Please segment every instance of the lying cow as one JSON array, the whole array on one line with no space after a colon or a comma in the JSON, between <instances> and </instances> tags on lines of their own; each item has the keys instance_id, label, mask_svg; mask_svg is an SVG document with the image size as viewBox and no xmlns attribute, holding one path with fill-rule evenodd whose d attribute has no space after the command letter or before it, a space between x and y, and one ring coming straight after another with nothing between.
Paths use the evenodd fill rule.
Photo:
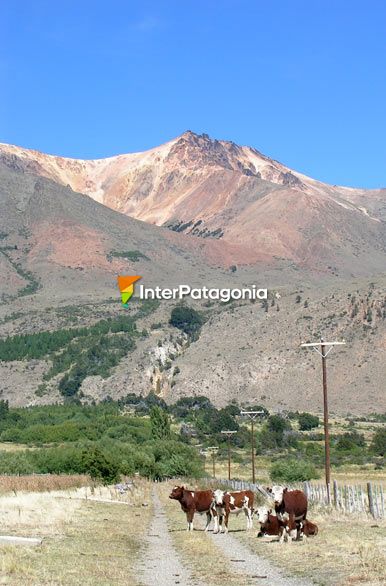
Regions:
<instances>
[{"instance_id":1,"label":"lying cow","mask_svg":"<svg viewBox=\"0 0 386 586\"><path fill-rule=\"evenodd\" d=\"M218 531L222 532L222 522L224 518L225 532L228 532L228 523L230 514L238 514L243 511L247 518L247 529L253 528L253 515L254 493L248 490L244 491L226 492L217 489L214 493L213 507L217 513L214 519L215 526L214 531L216 534Z\"/></svg>"},{"instance_id":2,"label":"lying cow","mask_svg":"<svg viewBox=\"0 0 386 586\"><path fill-rule=\"evenodd\" d=\"M310 521L308 520L304 520L306 521L301 521L300 524L301 533L305 535L306 537L315 536L318 534L318 526Z\"/></svg>"},{"instance_id":3,"label":"lying cow","mask_svg":"<svg viewBox=\"0 0 386 586\"><path fill-rule=\"evenodd\" d=\"M259 507L255 512L257 519L260 523L261 527L256 537L271 536L279 536L279 541L283 541L288 538L288 519L282 519L272 513L272 509L268 509L267 507ZM318 529L317 525L308 520L296 522L297 529L301 530L299 535L307 537L318 535Z\"/></svg>"},{"instance_id":4,"label":"lying cow","mask_svg":"<svg viewBox=\"0 0 386 586\"><path fill-rule=\"evenodd\" d=\"M214 496L213 490L199 491L187 490L184 486L175 486L169 496L170 499L177 500L180 504L182 509L186 514L187 522L188 524L187 531L193 531L193 520L195 512L202 514L206 512L207 522L205 527L205 531L208 530L212 517L216 517L216 512L212 507Z\"/></svg>"},{"instance_id":5,"label":"lying cow","mask_svg":"<svg viewBox=\"0 0 386 586\"><path fill-rule=\"evenodd\" d=\"M257 535L257 537L270 536L278 536L281 542L287 536L288 520L283 520L276 515L272 515L272 509L268 509L267 507L259 507L255 512L257 519L260 524L260 530Z\"/></svg>"},{"instance_id":6,"label":"lying cow","mask_svg":"<svg viewBox=\"0 0 386 586\"><path fill-rule=\"evenodd\" d=\"M296 530L296 539L300 540L300 522L304 522L306 520L308 504L307 497L303 491L299 490L295 490L289 491L288 489L281 486L274 486L266 490L271 494L275 505L275 511L278 517L283 518L284 514L288 514L288 531L291 539Z\"/></svg>"}]
</instances>

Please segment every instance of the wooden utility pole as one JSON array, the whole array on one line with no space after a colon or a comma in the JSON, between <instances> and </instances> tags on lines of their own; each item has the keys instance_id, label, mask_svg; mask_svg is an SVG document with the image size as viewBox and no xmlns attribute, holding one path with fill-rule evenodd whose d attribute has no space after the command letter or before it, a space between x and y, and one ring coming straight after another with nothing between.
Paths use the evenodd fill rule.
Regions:
<instances>
[{"instance_id":1,"label":"wooden utility pole","mask_svg":"<svg viewBox=\"0 0 386 586\"><path fill-rule=\"evenodd\" d=\"M264 414L264 411L241 411L240 415L244 415L248 416L251 421L251 453L252 475L252 481L254 485L255 483L255 460L254 437L254 423L258 415L263 414Z\"/></svg>"},{"instance_id":2,"label":"wooden utility pole","mask_svg":"<svg viewBox=\"0 0 386 586\"><path fill-rule=\"evenodd\" d=\"M220 432L223 434L227 436L228 457L228 480L232 479L231 478L231 453L230 440L232 435L238 432L234 430L225 430Z\"/></svg>"},{"instance_id":3,"label":"wooden utility pole","mask_svg":"<svg viewBox=\"0 0 386 586\"><path fill-rule=\"evenodd\" d=\"M328 400L327 377L326 358L335 345L344 345L346 342L325 342L323 338L321 338L320 342L310 343L304 343L300 346L304 348L311 347L322 356L322 372L323 394L324 431L325 445L325 478L327 493L328 504L331 504L331 482L330 478L331 474L330 455L329 429L328 416ZM325 347L329 347L328 351Z\"/></svg>"},{"instance_id":4,"label":"wooden utility pole","mask_svg":"<svg viewBox=\"0 0 386 586\"><path fill-rule=\"evenodd\" d=\"M207 448L207 450L212 456L213 475L213 478L216 478L216 467L215 469L216 463L216 455L219 448L217 447L219 446L211 446Z\"/></svg>"}]
</instances>

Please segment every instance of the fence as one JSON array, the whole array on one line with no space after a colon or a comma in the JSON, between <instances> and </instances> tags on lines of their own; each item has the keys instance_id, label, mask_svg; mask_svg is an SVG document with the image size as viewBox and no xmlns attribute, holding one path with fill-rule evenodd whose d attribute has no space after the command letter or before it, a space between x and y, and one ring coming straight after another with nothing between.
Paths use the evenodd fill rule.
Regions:
<instances>
[{"instance_id":1,"label":"fence","mask_svg":"<svg viewBox=\"0 0 386 586\"><path fill-rule=\"evenodd\" d=\"M385 503L383 486L368 482L365 487L362 485L348 485L338 486L337 480L333 482L331 498L332 504L336 509L346 513L364 513L369 514L375 519L380 519L385 518ZM328 506L328 498L326 485L306 483L290 486L291 489L302 489L306 494L310 503L324 506ZM260 485L240 480L236 480L216 479L215 483L225 486L229 486L234 490L250 490L258 492L267 498L271 498L268 492Z\"/></svg>"}]
</instances>

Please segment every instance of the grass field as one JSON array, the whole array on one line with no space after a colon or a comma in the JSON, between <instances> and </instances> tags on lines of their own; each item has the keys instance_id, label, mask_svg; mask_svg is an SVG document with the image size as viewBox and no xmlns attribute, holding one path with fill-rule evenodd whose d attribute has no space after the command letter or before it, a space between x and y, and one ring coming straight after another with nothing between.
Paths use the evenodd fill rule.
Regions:
<instances>
[{"instance_id":1,"label":"grass field","mask_svg":"<svg viewBox=\"0 0 386 586\"><path fill-rule=\"evenodd\" d=\"M63 490L91 485L91 478L87 475L60 475L50 474L44 475L32 474L30 475L0 475L0 494L6 494L11 492L16 493L21 491L36 492L40 492L58 490Z\"/></svg>"},{"instance_id":2,"label":"grass field","mask_svg":"<svg viewBox=\"0 0 386 586\"><path fill-rule=\"evenodd\" d=\"M237 533L237 538L246 543L258 554L268 558L291 572L303 577L313 577L320 586L347 586L351 584L374 585L386 584L386 525L385 521L375 523L372 519L362 516L345 515L332 511L328 513L324 510L311 508L308 517L319 526L319 534L303 542L288 544L271 543L265 539L252 539L243 532ZM237 521L233 526L237 528Z\"/></svg>"},{"instance_id":3,"label":"grass field","mask_svg":"<svg viewBox=\"0 0 386 586\"><path fill-rule=\"evenodd\" d=\"M136 487L128 496L119 496L116 491L105 488L89 489L84 488L46 493L23 493L1 497L2 534L43 537L43 545L36 547L10 546L0 547L1 584L14 585L95 585L129 584L135 586L139 583L137 579L136 563L143 544L143 537L151 517L149 495L150 483L138 479ZM122 500L125 504L100 502L96 500Z\"/></svg>"}]
</instances>

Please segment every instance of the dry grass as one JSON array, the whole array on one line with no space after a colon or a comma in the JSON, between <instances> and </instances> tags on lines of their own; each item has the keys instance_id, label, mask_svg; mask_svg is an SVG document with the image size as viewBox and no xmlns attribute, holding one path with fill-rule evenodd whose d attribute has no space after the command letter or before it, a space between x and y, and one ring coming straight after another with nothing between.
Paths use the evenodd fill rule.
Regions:
<instances>
[{"instance_id":1,"label":"dry grass","mask_svg":"<svg viewBox=\"0 0 386 586\"><path fill-rule=\"evenodd\" d=\"M96 502L97 498L112 500L117 498L116 491L107 487L90 489L86 492L84 488L66 491L2 497L0 500L5 518L5 527L1 530L10 534L43 536L43 546L31 548L18 546L1 547L0 552L0 583L14 586L22 584L34 586L89 585L138 585L136 571L137 559L143 545L143 536L151 517L151 507L142 507L143 501L150 502L150 483L136 479L136 486L132 493L120 497L128 506Z\"/></svg>"},{"instance_id":2,"label":"dry grass","mask_svg":"<svg viewBox=\"0 0 386 586\"><path fill-rule=\"evenodd\" d=\"M202 582L207 586L221 586L225 584L231 586L248 586L256 583L255 579L248 575L236 574L224 558L223 552L216 545L209 534L203 532L205 516L196 515L194 519L194 525L201 530L190 532L186 532L186 515L181 511L179 503L168 498L172 485L163 483L159 491L160 499L165 508L169 528L175 548L180 553L183 563L187 565L192 577Z\"/></svg>"},{"instance_id":3,"label":"dry grass","mask_svg":"<svg viewBox=\"0 0 386 586\"><path fill-rule=\"evenodd\" d=\"M271 560L282 568L286 568L289 572L314 579L317 584L325 586L347 586L351 584L372 585L386 584L386 522L376 522L364 516L346 515L333 511L328 514L320 508L309 511L309 518L317 523L319 527L319 533L316 537L310 538L303 542L288 544L281 544L251 537L243 532L237 532L233 535L258 554ZM232 525L231 530L238 528L238 519Z\"/></svg>"},{"instance_id":4,"label":"dry grass","mask_svg":"<svg viewBox=\"0 0 386 586\"><path fill-rule=\"evenodd\" d=\"M26 450L29 450L40 449L26 444L21 444L10 442L0 442L0 451L14 452Z\"/></svg>"},{"instance_id":5,"label":"dry grass","mask_svg":"<svg viewBox=\"0 0 386 586\"><path fill-rule=\"evenodd\" d=\"M41 492L59 490L64 490L76 487L80 487L90 485L91 481L90 477L87 475L56 475L52 474L42 475L33 475L14 476L0 475L0 493L21 492L19 491L34 492Z\"/></svg>"},{"instance_id":6,"label":"dry grass","mask_svg":"<svg viewBox=\"0 0 386 586\"><path fill-rule=\"evenodd\" d=\"M369 481L379 484L386 487L386 470L376 470L372 467L361 467L353 465L351 466L346 466L341 469L333 469L332 472L333 479L336 479L340 485L345 484L353 484L365 486Z\"/></svg>"}]
</instances>

